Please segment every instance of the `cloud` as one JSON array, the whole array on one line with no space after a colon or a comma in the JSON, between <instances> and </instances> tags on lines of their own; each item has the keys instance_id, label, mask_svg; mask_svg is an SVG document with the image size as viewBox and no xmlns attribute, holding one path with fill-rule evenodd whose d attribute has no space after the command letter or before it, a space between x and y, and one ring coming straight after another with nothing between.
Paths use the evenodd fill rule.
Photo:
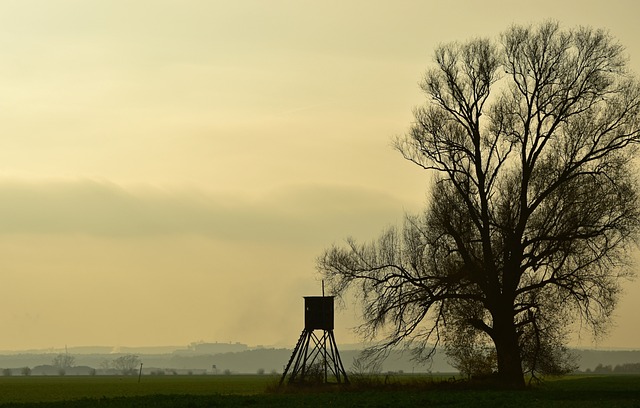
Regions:
<instances>
[{"instance_id":1,"label":"cloud","mask_svg":"<svg viewBox=\"0 0 640 408\"><path fill-rule=\"evenodd\" d=\"M290 185L259 196L224 193L211 193L194 190L171 190L143 187L124 187L107 182L85 180L70 182L0 182L0 234L83 234L100 236L133 237L156 235L197 234L225 240L282 241L301 243L314 243L338 240L347 235L357 236L375 234L383 227L402 218L403 206L399 200L385 193L358 187L308 184Z\"/></svg>"}]
</instances>

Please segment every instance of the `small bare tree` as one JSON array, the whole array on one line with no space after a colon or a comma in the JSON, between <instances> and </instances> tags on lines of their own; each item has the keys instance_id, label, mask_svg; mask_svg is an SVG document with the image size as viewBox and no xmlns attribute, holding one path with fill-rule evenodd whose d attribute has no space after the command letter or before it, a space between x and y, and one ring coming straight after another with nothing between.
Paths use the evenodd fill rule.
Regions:
<instances>
[{"instance_id":1,"label":"small bare tree","mask_svg":"<svg viewBox=\"0 0 640 408\"><path fill-rule=\"evenodd\" d=\"M124 375L132 375L136 373L136 369L140 366L140 360L139 356L132 354L126 354L114 359L111 365L113 368L119 371Z\"/></svg>"},{"instance_id":2,"label":"small bare tree","mask_svg":"<svg viewBox=\"0 0 640 408\"><path fill-rule=\"evenodd\" d=\"M52 360L52 365L58 369L58 373L62 376L66 374L68 368L75 366L75 357L67 353L61 353L54 357L53 362Z\"/></svg>"}]
</instances>

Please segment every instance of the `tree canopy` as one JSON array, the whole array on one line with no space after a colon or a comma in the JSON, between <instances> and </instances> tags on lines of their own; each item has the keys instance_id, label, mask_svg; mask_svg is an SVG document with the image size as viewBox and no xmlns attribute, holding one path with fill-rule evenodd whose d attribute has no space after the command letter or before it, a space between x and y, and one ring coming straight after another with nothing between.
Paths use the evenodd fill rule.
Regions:
<instances>
[{"instance_id":1,"label":"tree canopy","mask_svg":"<svg viewBox=\"0 0 640 408\"><path fill-rule=\"evenodd\" d=\"M383 339L372 352L400 345L414 349L418 358L428 358L441 345L464 371L473 360L486 371L495 371L499 380L508 386L524 386L524 374L553 374L569 370L572 364L565 345L574 320L600 334L604 332L618 298L622 278L630 276L629 255L640 227L635 159L640 139L640 85L628 70L624 49L606 30L581 27L566 29L551 20L535 26L511 26L496 40L481 38L441 45L434 52L434 64L419 83L428 100L414 111L415 120L406 134L394 140L397 151L431 175L430 194L424 214L407 216L403 226L387 228L376 241L362 244L348 238L346 245L333 245L318 258L317 266L337 296L353 288L362 305L364 334Z\"/></svg>"}]
</instances>

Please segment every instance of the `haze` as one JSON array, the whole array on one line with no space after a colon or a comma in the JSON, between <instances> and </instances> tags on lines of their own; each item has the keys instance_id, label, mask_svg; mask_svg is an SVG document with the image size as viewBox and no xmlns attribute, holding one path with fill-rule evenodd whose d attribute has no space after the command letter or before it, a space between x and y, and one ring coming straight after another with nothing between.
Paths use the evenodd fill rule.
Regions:
<instances>
[{"instance_id":1,"label":"haze","mask_svg":"<svg viewBox=\"0 0 640 408\"><path fill-rule=\"evenodd\" d=\"M405 212L420 212L426 197L428 175L407 162L389 146L393 136L405 132L412 119L412 108L424 101L417 85L437 43L487 36L495 37L511 23L533 23L552 17L568 27L581 24L607 28L628 49L631 69L640 73L640 31L636 1L469 1L456 3L444 1L164 1L0 0L0 173L0 319L3 329L0 350L90 345L147 346L210 341L239 341L255 345L294 344L302 328L302 296L321 294L314 258L326 247L351 235L364 241L375 237L384 226L401 222ZM613 331L596 346L640 348L637 313L640 306L640 284L629 282L619 308ZM350 328L357 324L357 309L349 305L335 317L337 342L357 342ZM575 339L576 345L594 346L587 336Z\"/></svg>"}]
</instances>

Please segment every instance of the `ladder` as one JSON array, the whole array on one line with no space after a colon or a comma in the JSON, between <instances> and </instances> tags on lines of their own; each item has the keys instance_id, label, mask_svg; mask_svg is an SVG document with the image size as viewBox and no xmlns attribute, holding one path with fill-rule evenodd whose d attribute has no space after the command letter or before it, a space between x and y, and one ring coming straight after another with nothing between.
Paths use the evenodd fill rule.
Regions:
<instances>
[{"instance_id":1,"label":"ladder","mask_svg":"<svg viewBox=\"0 0 640 408\"><path fill-rule=\"evenodd\" d=\"M284 371L279 384L282 385L291 366L297 354L299 349L303 343L307 335L306 330L303 330L297 342L293 352L287 365Z\"/></svg>"}]
</instances>

